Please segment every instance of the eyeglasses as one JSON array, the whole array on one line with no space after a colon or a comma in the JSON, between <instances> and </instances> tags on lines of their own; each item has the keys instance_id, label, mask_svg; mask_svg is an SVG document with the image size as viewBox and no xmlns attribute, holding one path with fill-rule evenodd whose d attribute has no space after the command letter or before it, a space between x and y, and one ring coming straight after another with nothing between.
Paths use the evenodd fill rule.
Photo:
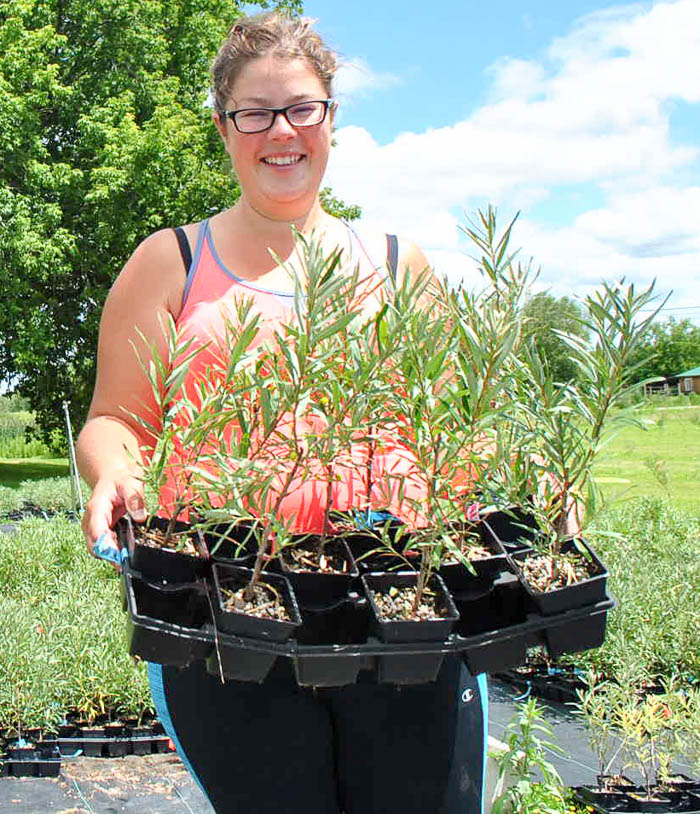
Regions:
<instances>
[{"instance_id":1,"label":"eyeglasses","mask_svg":"<svg viewBox=\"0 0 700 814\"><path fill-rule=\"evenodd\" d=\"M277 115L283 115L289 124L295 127L308 127L317 125L323 122L329 109L335 104L332 99L318 100L297 103L281 108L247 108L229 111L221 111L221 115L231 120L238 131L242 133L258 133L270 129L273 125Z\"/></svg>"}]
</instances>

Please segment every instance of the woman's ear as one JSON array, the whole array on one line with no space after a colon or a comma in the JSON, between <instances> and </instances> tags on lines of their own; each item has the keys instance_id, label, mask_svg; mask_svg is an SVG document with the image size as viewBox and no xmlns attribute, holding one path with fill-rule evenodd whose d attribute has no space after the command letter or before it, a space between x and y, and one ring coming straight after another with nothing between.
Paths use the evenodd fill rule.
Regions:
<instances>
[{"instance_id":1,"label":"woman's ear","mask_svg":"<svg viewBox=\"0 0 700 814\"><path fill-rule=\"evenodd\" d=\"M218 111L214 110L212 114L212 118L219 133L225 144L226 140L227 132L226 134L227 121L225 117Z\"/></svg>"}]
</instances>

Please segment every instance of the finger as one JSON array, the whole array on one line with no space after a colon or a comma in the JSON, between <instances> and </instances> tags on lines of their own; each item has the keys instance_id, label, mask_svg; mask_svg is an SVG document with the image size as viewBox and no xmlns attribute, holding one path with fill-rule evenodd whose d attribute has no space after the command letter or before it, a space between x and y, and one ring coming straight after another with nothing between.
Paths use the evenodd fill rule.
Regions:
<instances>
[{"instance_id":1,"label":"finger","mask_svg":"<svg viewBox=\"0 0 700 814\"><path fill-rule=\"evenodd\" d=\"M136 478L129 478L128 480L117 485L117 490L124 503L126 510L134 522L141 523L146 521L147 515L143 491L143 485L141 481Z\"/></svg>"}]
</instances>

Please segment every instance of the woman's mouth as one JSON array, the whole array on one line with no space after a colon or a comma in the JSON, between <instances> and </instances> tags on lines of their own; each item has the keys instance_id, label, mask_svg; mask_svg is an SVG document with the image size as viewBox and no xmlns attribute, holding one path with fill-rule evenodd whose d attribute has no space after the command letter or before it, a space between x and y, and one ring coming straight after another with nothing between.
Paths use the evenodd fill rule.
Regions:
<instances>
[{"instance_id":1,"label":"woman's mouth","mask_svg":"<svg viewBox=\"0 0 700 814\"><path fill-rule=\"evenodd\" d=\"M303 160L305 156L301 154L286 154L288 155L268 156L261 159L262 163L275 166L289 166L297 164Z\"/></svg>"}]
</instances>

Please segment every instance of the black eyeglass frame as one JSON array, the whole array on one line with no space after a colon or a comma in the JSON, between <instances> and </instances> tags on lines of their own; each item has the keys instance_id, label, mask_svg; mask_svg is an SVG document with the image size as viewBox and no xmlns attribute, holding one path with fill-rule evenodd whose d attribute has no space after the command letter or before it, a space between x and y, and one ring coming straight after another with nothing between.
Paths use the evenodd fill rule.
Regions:
<instances>
[{"instance_id":1,"label":"black eyeglass frame","mask_svg":"<svg viewBox=\"0 0 700 814\"><path fill-rule=\"evenodd\" d=\"M290 105L280 108L265 108L261 107L249 108L245 108L234 110L225 110L219 111L220 115L231 120L237 131L243 134L253 134L263 132L272 128L278 115L283 115L286 120L292 127L299 128L313 127L322 124L325 120L330 109L334 108L336 104L333 99L326 99L322 100L310 100L302 102L296 102ZM319 121L309 124L296 124L289 120L288 111L293 108L303 106L310 104L323 104L323 113ZM255 130L241 130L236 121L236 115L252 111L264 111L273 114L270 123L265 127Z\"/></svg>"}]
</instances>

